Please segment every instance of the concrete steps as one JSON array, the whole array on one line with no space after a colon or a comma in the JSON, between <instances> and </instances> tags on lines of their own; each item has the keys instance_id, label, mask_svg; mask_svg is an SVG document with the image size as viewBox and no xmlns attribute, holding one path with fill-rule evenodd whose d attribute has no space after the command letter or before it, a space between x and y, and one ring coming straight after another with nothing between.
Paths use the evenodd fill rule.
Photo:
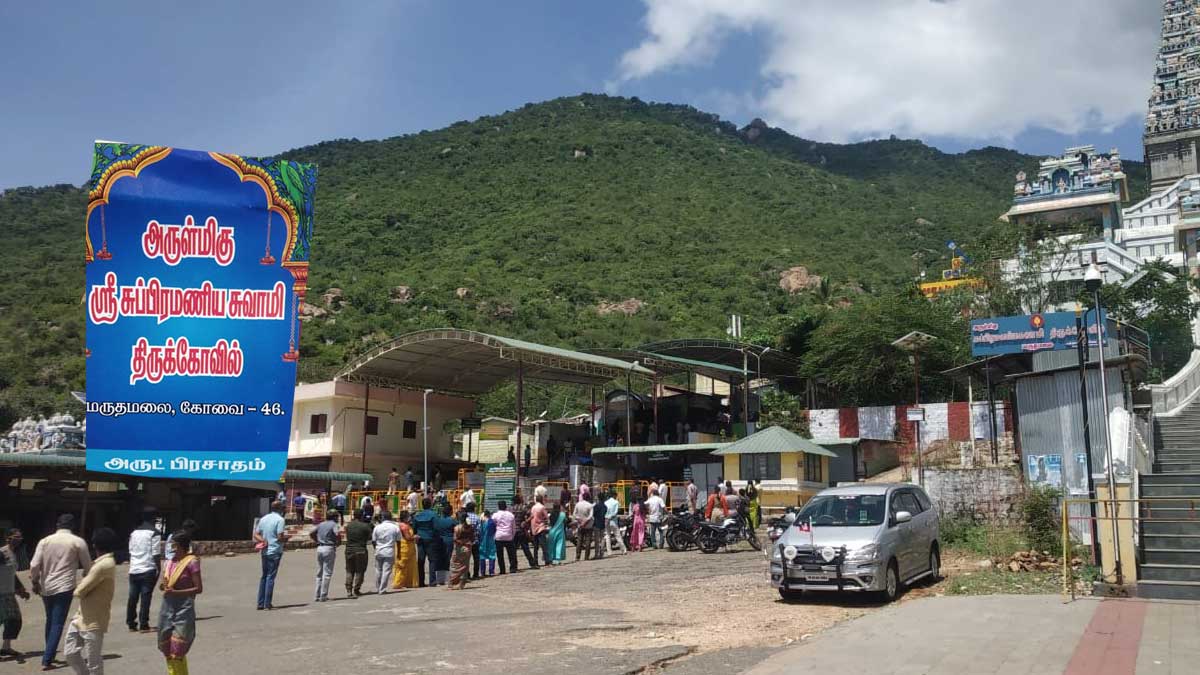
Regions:
<instances>
[{"instance_id":1,"label":"concrete steps","mask_svg":"<svg viewBox=\"0 0 1200 675\"><path fill-rule=\"evenodd\" d=\"M1200 403L1193 403L1180 417L1156 419L1156 449L1152 472L1140 477L1140 497L1147 500L1141 503L1141 520L1140 553L1137 594L1142 598L1200 600Z\"/></svg>"}]
</instances>

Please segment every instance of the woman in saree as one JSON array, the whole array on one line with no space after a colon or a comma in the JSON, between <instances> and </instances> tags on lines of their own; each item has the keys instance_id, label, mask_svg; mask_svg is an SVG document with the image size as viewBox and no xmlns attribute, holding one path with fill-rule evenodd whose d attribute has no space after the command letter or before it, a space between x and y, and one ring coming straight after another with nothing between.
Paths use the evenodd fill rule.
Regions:
<instances>
[{"instance_id":1,"label":"woman in saree","mask_svg":"<svg viewBox=\"0 0 1200 675\"><path fill-rule=\"evenodd\" d=\"M415 531L411 524L411 514L407 511L401 511L399 518L400 537L398 554L395 559L393 577L393 589L404 589L415 588L419 585L417 565L417 548Z\"/></svg>"},{"instance_id":2,"label":"woman in saree","mask_svg":"<svg viewBox=\"0 0 1200 675\"><path fill-rule=\"evenodd\" d=\"M460 590L465 589L466 582L470 576L470 565L473 547L476 541L476 529L467 521L466 512L459 513L458 524L454 529L453 544L453 551L450 564L450 579L446 590Z\"/></svg>"},{"instance_id":3,"label":"woman in saree","mask_svg":"<svg viewBox=\"0 0 1200 675\"><path fill-rule=\"evenodd\" d=\"M561 565L566 558L566 531L567 517L560 505L555 503L550 516L550 528L547 540L551 555L551 561L553 565Z\"/></svg>"},{"instance_id":4,"label":"woman in saree","mask_svg":"<svg viewBox=\"0 0 1200 675\"><path fill-rule=\"evenodd\" d=\"M749 509L749 518L751 527L756 529L761 525L761 518L760 493L753 480L749 480L747 487L747 495L750 504Z\"/></svg>"},{"instance_id":5,"label":"woman in saree","mask_svg":"<svg viewBox=\"0 0 1200 675\"><path fill-rule=\"evenodd\" d=\"M187 675L188 671L186 656L195 638L195 596L203 592L200 563L199 559L190 553L191 531L179 530L172 535L174 559L166 561L160 585L162 592L162 603L158 627L158 645L166 660L168 675Z\"/></svg>"},{"instance_id":6,"label":"woman in saree","mask_svg":"<svg viewBox=\"0 0 1200 675\"><path fill-rule=\"evenodd\" d=\"M635 500L631 509L632 519L630 541L630 551L641 551L644 545L645 533L645 507L640 497Z\"/></svg>"},{"instance_id":7,"label":"woman in saree","mask_svg":"<svg viewBox=\"0 0 1200 675\"><path fill-rule=\"evenodd\" d=\"M491 520L491 511L485 510L481 519L478 545L479 551L479 566L482 576L494 576L496 561L496 526Z\"/></svg>"}]
</instances>

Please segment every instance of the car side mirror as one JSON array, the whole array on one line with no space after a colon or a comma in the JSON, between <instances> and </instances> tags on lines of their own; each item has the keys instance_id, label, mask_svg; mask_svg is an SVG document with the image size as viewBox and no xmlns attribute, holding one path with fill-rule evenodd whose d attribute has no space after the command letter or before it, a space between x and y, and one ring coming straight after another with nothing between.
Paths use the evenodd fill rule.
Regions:
<instances>
[{"instance_id":1,"label":"car side mirror","mask_svg":"<svg viewBox=\"0 0 1200 675\"><path fill-rule=\"evenodd\" d=\"M908 511L900 511L895 514L894 520L896 524L900 524L912 521L912 514Z\"/></svg>"}]
</instances>

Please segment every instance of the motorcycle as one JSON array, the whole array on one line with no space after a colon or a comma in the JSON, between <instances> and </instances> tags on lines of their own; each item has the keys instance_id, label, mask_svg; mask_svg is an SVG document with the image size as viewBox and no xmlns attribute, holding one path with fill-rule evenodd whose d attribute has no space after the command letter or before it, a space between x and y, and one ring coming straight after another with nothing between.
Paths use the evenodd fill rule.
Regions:
<instances>
[{"instance_id":1,"label":"motorcycle","mask_svg":"<svg viewBox=\"0 0 1200 675\"><path fill-rule=\"evenodd\" d=\"M685 506L677 509L668 517L667 533L665 537L669 549L674 552L685 551L697 545L696 535L703 518L697 514L689 512Z\"/></svg>"},{"instance_id":2,"label":"motorcycle","mask_svg":"<svg viewBox=\"0 0 1200 675\"><path fill-rule=\"evenodd\" d=\"M789 508L783 516L772 519L768 524L768 528L767 533L769 540L772 545L781 538L788 528L794 524L797 515L794 508Z\"/></svg>"},{"instance_id":3,"label":"motorcycle","mask_svg":"<svg viewBox=\"0 0 1200 675\"><path fill-rule=\"evenodd\" d=\"M743 539L750 543L751 547L757 551L761 551L762 547L753 529L750 525L745 509L740 509L733 517L725 519L721 525L704 522L700 523L699 529L696 535L697 544L702 552L708 554L714 553L722 548L735 545Z\"/></svg>"}]
</instances>

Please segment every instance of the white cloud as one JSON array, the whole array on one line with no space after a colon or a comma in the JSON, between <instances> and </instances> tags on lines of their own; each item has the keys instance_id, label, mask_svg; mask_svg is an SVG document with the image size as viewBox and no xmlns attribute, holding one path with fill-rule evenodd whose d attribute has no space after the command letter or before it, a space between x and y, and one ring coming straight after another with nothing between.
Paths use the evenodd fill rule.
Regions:
<instances>
[{"instance_id":1,"label":"white cloud","mask_svg":"<svg viewBox=\"0 0 1200 675\"><path fill-rule=\"evenodd\" d=\"M1146 111L1160 29L1161 3L1156 0L646 0L645 39L621 57L616 85L681 68L701 67L719 57L726 36L736 32L751 32L763 43L765 55L755 93L762 117L797 134L815 139L841 141L889 134L1007 140L1031 126L1044 127L1066 134L1109 129Z\"/></svg>"}]
</instances>

